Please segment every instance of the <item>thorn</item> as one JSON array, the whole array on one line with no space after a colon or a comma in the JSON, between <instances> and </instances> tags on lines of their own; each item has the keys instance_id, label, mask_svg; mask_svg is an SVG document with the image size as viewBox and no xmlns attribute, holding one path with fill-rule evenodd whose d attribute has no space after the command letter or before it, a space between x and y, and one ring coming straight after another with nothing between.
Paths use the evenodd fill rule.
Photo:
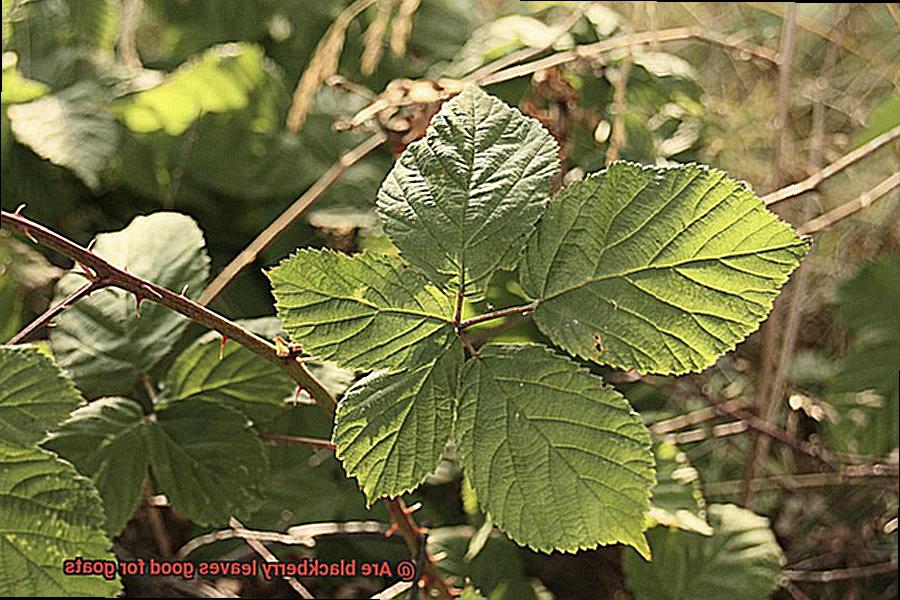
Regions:
<instances>
[{"instance_id":1,"label":"thorn","mask_svg":"<svg viewBox=\"0 0 900 600\"><path fill-rule=\"evenodd\" d=\"M297 404L299 403L301 394L303 390L303 387L298 385L296 389L295 395L294 398L294 403Z\"/></svg>"},{"instance_id":2,"label":"thorn","mask_svg":"<svg viewBox=\"0 0 900 600\"><path fill-rule=\"evenodd\" d=\"M26 205L25 203L18 205L18 206L14 212L15 215L20 215L23 210L25 209Z\"/></svg>"},{"instance_id":3,"label":"thorn","mask_svg":"<svg viewBox=\"0 0 900 600\"><path fill-rule=\"evenodd\" d=\"M22 232L32 243L37 244L38 244L38 242L28 230L22 230Z\"/></svg>"},{"instance_id":4,"label":"thorn","mask_svg":"<svg viewBox=\"0 0 900 600\"><path fill-rule=\"evenodd\" d=\"M146 284L142 284L141 288L145 291L146 291L153 295L158 299L161 300L163 299L163 295L150 286Z\"/></svg>"},{"instance_id":5,"label":"thorn","mask_svg":"<svg viewBox=\"0 0 900 600\"><path fill-rule=\"evenodd\" d=\"M287 341L280 336L275 336L274 340L276 349L276 355L281 358L286 358L290 357L290 347Z\"/></svg>"},{"instance_id":6,"label":"thorn","mask_svg":"<svg viewBox=\"0 0 900 600\"><path fill-rule=\"evenodd\" d=\"M220 361L224 358L225 350L226 345L228 341L228 337L222 334L221 338L219 351L219 355L218 357Z\"/></svg>"},{"instance_id":7,"label":"thorn","mask_svg":"<svg viewBox=\"0 0 900 600\"><path fill-rule=\"evenodd\" d=\"M76 266L88 280L95 280L97 276L95 272L90 268L77 261L74 262Z\"/></svg>"},{"instance_id":8,"label":"thorn","mask_svg":"<svg viewBox=\"0 0 900 600\"><path fill-rule=\"evenodd\" d=\"M398 529L398 524L393 522L384 534L385 537L390 537L394 535Z\"/></svg>"},{"instance_id":9,"label":"thorn","mask_svg":"<svg viewBox=\"0 0 900 600\"><path fill-rule=\"evenodd\" d=\"M412 528L413 532L417 535L427 535L430 533L430 529L426 527L419 526L417 525L413 525Z\"/></svg>"},{"instance_id":10,"label":"thorn","mask_svg":"<svg viewBox=\"0 0 900 600\"><path fill-rule=\"evenodd\" d=\"M411 515L420 509L422 506L421 502L417 502L410 506L403 508L403 512L407 515Z\"/></svg>"},{"instance_id":11,"label":"thorn","mask_svg":"<svg viewBox=\"0 0 900 600\"><path fill-rule=\"evenodd\" d=\"M140 295L136 293L134 294L135 300L135 305L136 317L140 319L142 315L141 314L141 302L145 299Z\"/></svg>"},{"instance_id":12,"label":"thorn","mask_svg":"<svg viewBox=\"0 0 900 600\"><path fill-rule=\"evenodd\" d=\"M52 328L57 326L57 323L52 321L50 321L46 323L45 327L48 328Z\"/></svg>"},{"instance_id":13,"label":"thorn","mask_svg":"<svg viewBox=\"0 0 900 600\"><path fill-rule=\"evenodd\" d=\"M88 251L92 251L93 248L96 242L96 238L93 238L89 243L86 248Z\"/></svg>"},{"instance_id":14,"label":"thorn","mask_svg":"<svg viewBox=\"0 0 900 600\"><path fill-rule=\"evenodd\" d=\"M185 285L181 291L180 295L183 297L185 297L189 287L189 284L185 284Z\"/></svg>"}]
</instances>

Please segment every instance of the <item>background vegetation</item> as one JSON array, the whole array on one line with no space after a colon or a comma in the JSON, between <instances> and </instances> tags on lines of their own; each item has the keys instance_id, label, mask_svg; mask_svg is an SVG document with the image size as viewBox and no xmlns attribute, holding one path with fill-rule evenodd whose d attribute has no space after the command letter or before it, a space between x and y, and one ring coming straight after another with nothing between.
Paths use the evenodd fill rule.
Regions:
<instances>
[{"instance_id":1,"label":"background vegetation","mask_svg":"<svg viewBox=\"0 0 900 600\"><path fill-rule=\"evenodd\" d=\"M692 571L702 555L747 598L896 598L900 228L897 193L900 61L900 9L888 4L509 2L494 0L358 0L354 3L252 0L3 0L2 206L9 211L24 203L27 216L85 245L99 232L121 230L136 216L167 210L189 215L199 224L215 276L299 197L299 217L277 231L210 305L232 319L271 317L272 299L262 270L301 246L391 250L372 215L375 193L397 154L418 136L443 101L466 76L544 124L561 144L562 185L619 157L651 165L702 161L750 183L761 196L809 176L858 148L865 156L813 188L773 206L784 219L816 235L812 252L787 287L764 329L702 374L680 378L646 377L592 367L625 394L656 433L662 497L671 492L670 514L648 534L657 560L646 564L631 551L613 547L571 555L543 555L519 548L484 524L451 454L414 498L424 503L416 518L431 528L430 549L446 556L440 567L461 582L468 577L490 598L626 598L711 597L715 588L694 588ZM257 475L267 481L244 526L277 530L312 521L387 520L385 508L366 509L363 497L328 451L273 445ZM67 262L0 231L0 340L8 340L65 289ZM166 507L151 485L135 513L119 507L122 530L113 543L117 556L172 556L188 541L229 524L216 513L185 515ZM172 395L184 349L204 333L192 325L160 356L135 369L143 383L125 391L106 378L75 378L86 398L125 392L137 403L152 403L159 387ZM323 557L406 557L402 544L376 536L329 536L306 552ZM328 438L331 426L313 407L303 405L277 415L274 434ZM384 581L313 579L307 585L320 597L370 597ZM127 595L196 595L210 590L171 581L124 579ZM468 307L470 314L519 303L514 275L495 276L484 303ZM505 341L543 340L531 323L512 317L477 334ZM290 593L284 585L220 579L214 589L259 598ZM781 565L739 569L754 560L739 553L743 537L768 548ZM516 71L512 66L611 39L609 50L590 52ZM205 545L192 558L250 556L246 546L234 540ZM355 376L323 365L325 378L339 391ZM218 352L218 340L206 336L190 347L195 355ZM201 290L206 274L185 274ZM277 332L269 321L254 322L263 332ZM205 271L199 240L194 264ZM302 551L275 545L282 557ZM172 247L194 235L186 229ZM741 505L769 520L735 509Z\"/></svg>"}]
</instances>

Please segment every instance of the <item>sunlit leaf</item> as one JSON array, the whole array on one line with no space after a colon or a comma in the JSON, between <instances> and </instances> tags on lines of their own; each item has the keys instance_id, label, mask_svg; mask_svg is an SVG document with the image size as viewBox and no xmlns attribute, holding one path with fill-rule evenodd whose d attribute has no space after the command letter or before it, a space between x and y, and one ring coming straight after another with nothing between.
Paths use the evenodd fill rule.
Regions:
<instances>
[{"instance_id":1,"label":"sunlit leaf","mask_svg":"<svg viewBox=\"0 0 900 600\"><path fill-rule=\"evenodd\" d=\"M656 373L683 373L702 370L753 332L768 313L781 286L808 250L809 244L767 209L747 187L717 170L691 165L662 169L621 162L571 186L555 198L529 244L520 273L524 290L540 303L533 315L542 333L575 356L627 369Z\"/></svg>"}]
</instances>

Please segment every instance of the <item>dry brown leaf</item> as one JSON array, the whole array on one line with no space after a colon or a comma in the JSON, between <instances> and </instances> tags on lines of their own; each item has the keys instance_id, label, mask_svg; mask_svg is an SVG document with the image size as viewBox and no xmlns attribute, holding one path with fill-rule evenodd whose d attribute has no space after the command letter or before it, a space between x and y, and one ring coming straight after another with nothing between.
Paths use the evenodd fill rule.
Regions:
<instances>
[{"instance_id":1,"label":"dry brown leaf","mask_svg":"<svg viewBox=\"0 0 900 600\"><path fill-rule=\"evenodd\" d=\"M324 81L336 73L346 37L346 33L350 24L360 13L373 4L377 0L357 0L340 13L320 41L299 81L294 93L286 124L288 130L295 133L301 129L310 111L315 94Z\"/></svg>"}]
</instances>

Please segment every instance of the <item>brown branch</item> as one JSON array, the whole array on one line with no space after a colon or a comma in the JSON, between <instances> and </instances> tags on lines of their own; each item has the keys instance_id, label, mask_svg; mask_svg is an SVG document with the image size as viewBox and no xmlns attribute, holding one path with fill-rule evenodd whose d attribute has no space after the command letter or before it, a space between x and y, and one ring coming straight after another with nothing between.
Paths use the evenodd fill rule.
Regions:
<instances>
[{"instance_id":1,"label":"brown branch","mask_svg":"<svg viewBox=\"0 0 900 600\"><path fill-rule=\"evenodd\" d=\"M464 82L477 82L503 69L530 59L550 49L577 24L588 8L587 4L576 8L559 27L556 35L542 46L534 48L526 48L506 55L490 63L479 68L465 77Z\"/></svg>"},{"instance_id":2,"label":"brown branch","mask_svg":"<svg viewBox=\"0 0 900 600\"><path fill-rule=\"evenodd\" d=\"M463 320L458 323L459 329L464 330L475 325L489 321L516 315L527 315L537 308L539 302L535 302L525 305L511 307L480 315Z\"/></svg>"},{"instance_id":3,"label":"brown branch","mask_svg":"<svg viewBox=\"0 0 900 600\"><path fill-rule=\"evenodd\" d=\"M629 53L620 63L614 87L613 109L614 117L610 139L604 162L608 165L617 160L621 149L626 144L626 131L624 119L626 108L626 100L629 76L633 60L631 52L629 47Z\"/></svg>"},{"instance_id":4,"label":"brown branch","mask_svg":"<svg viewBox=\"0 0 900 600\"><path fill-rule=\"evenodd\" d=\"M879 199L900 186L900 172L897 172L862 194L857 198L803 224L797 229L798 233L805 235L814 234L827 228L871 205Z\"/></svg>"},{"instance_id":5,"label":"brown branch","mask_svg":"<svg viewBox=\"0 0 900 600\"><path fill-rule=\"evenodd\" d=\"M259 438L268 443L275 445L294 445L305 446L333 451L336 451L336 445L328 440L299 436L292 436L269 434L260 432Z\"/></svg>"},{"instance_id":6,"label":"brown branch","mask_svg":"<svg viewBox=\"0 0 900 600\"><path fill-rule=\"evenodd\" d=\"M881 472L872 468L865 471L846 471L851 467L846 467L839 472L830 472L808 473L755 478L749 481L749 487L754 492L765 490L786 488L791 489L798 489L837 486L889 485L896 488L897 482L896 464L889 468L883 468L887 465L877 465L882 467ZM704 485L704 493L709 496L730 496L739 494L746 489L748 482L742 479L728 481L708 483Z\"/></svg>"},{"instance_id":7,"label":"brown branch","mask_svg":"<svg viewBox=\"0 0 900 600\"><path fill-rule=\"evenodd\" d=\"M779 50L780 63L778 69L777 101L775 123L775 134L773 147L771 185L778 186L785 184L785 167L783 163L789 136L788 122L790 103L790 87L796 29L797 3L790 3L782 29ZM773 421L777 415L781 404L781 397L776 391L773 386L777 364L777 356L782 328L782 301L776 302L772 312L761 328L761 347L759 373L757 381L756 402L759 411L765 421ZM748 483L742 504L747 507L752 499L753 492L749 485L749 481L755 478L763 458L769 451L769 437L756 436L753 441L751 456L746 469L745 478Z\"/></svg>"},{"instance_id":8,"label":"brown branch","mask_svg":"<svg viewBox=\"0 0 900 600\"><path fill-rule=\"evenodd\" d=\"M818 571L812 571L792 569L784 569L781 575L792 581L816 583L823 583L897 573L898 565L898 559L885 562L855 567L851 567Z\"/></svg>"},{"instance_id":9,"label":"brown branch","mask_svg":"<svg viewBox=\"0 0 900 600\"><path fill-rule=\"evenodd\" d=\"M189 299L154 283L131 274L113 265L93 252L18 214L1 211L0 222L9 225L39 243L90 269L101 287L117 287L135 295L137 303L146 300L165 306L199 324L216 331L228 339L238 343L254 353L282 367L297 384L306 389L317 403L331 415L334 411L336 403L333 397L309 372L304 365L294 359L286 360L278 356L274 345L224 317Z\"/></svg>"},{"instance_id":10,"label":"brown branch","mask_svg":"<svg viewBox=\"0 0 900 600\"><path fill-rule=\"evenodd\" d=\"M285 230L289 227L322 195L326 192L347 169L376 149L387 139L383 132L378 132L342 156L312 185L289 207L270 224L214 278L198 299L199 304L208 305L248 266L257 260L258 256Z\"/></svg>"},{"instance_id":11,"label":"brown branch","mask_svg":"<svg viewBox=\"0 0 900 600\"><path fill-rule=\"evenodd\" d=\"M255 552L267 562L272 563L278 562L277 558L262 542L245 536L244 540ZM292 576L286 576L282 578L304 599L314 599L315 598L301 582ZM243 524L232 516L228 524L235 530L245 530Z\"/></svg>"},{"instance_id":12,"label":"brown branch","mask_svg":"<svg viewBox=\"0 0 900 600\"><path fill-rule=\"evenodd\" d=\"M877 150L883 146L892 142L900 137L900 124L856 149L843 156L802 181L795 183L774 191L762 197L765 204L769 206L814 190L824 181L842 171L856 162Z\"/></svg>"},{"instance_id":13,"label":"brown branch","mask_svg":"<svg viewBox=\"0 0 900 600\"><path fill-rule=\"evenodd\" d=\"M52 320L65 310L74 304L79 300L88 296L106 285L102 280L94 279L88 282L57 304L50 308L9 340L6 345L14 345L23 343L27 341L37 332L42 328L51 326Z\"/></svg>"},{"instance_id":14,"label":"brown branch","mask_svg":"<svg viewBox=\"0 0 900 600\"><path fill-rule=\"evenodd\" d=\"M544 58L505 69L480 78L476 83L485 86L532 74L536 72L583 59L593 58L607 52L632 46L683 41L695 39L738 50L764 60L776 66L779 62L778 56L767 48L743 42L715 32L709 32L699 27L681 27L655 31L649 31L625 35L589 44L579 45L572 49L554 54Z\"/></svg>"}]
</instances>

